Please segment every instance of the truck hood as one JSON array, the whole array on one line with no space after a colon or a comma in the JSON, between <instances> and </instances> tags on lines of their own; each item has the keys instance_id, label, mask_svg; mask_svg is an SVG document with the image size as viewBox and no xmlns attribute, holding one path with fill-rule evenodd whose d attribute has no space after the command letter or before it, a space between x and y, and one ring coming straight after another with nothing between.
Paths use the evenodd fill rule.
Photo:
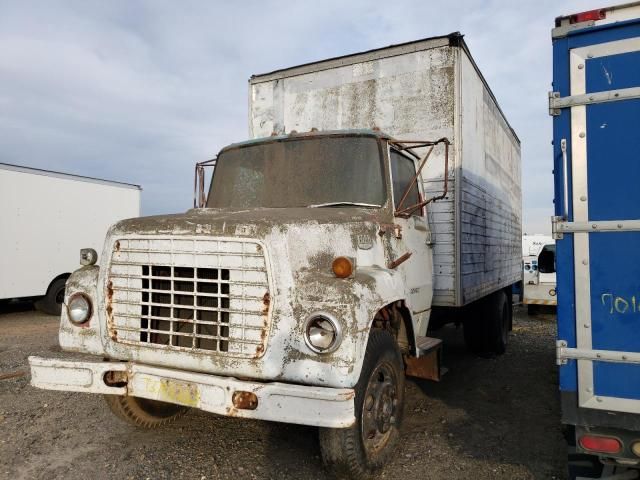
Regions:
<instances>
[{"instance_id":1,"label":"truck hood","mask_svg":"<svg viewBox=\"0 0 640 480\"><path fill-rule=\"evenodd\" d=\"M258 238L266 238L275 228L281 231L289 227L303 227L337 225L345 226L361 231L356 233L371 233L371 229L380 224L378 212L360 208L269 208L239 211L232 211L225 209L194 209L182 214L163 215L134 218L120 221L111 228L111 235L148 234L235 236Z\"/></svg>"}]
</instances>

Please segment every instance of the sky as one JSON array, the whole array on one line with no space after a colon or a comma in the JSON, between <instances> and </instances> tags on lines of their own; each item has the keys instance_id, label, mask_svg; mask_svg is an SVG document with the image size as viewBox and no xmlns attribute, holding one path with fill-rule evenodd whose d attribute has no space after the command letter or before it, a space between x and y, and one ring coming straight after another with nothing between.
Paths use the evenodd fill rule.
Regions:
<instances>
[{"instance_id":1,"label":"sky","mask_svg":"<svg viewBox=\"0 0 640 480\"><path fill-rule=\"evenodd\" d=\"M185 211L192 205L194 163L211 158L225 145L248 138L247 99L249 77L254 74L460 30L507 118L522 141L523 233L549 233L552 210L552 122L547 109L547 93L551 88L551 30L556 16L617 4L608 0L454 1L409 1L381 2L361 0L341 1L147 1L122 0L102 1L0 1L0 162L41 168L138 184L143 187L141 212L145 215Z\"/></svg>"}]
</instances>

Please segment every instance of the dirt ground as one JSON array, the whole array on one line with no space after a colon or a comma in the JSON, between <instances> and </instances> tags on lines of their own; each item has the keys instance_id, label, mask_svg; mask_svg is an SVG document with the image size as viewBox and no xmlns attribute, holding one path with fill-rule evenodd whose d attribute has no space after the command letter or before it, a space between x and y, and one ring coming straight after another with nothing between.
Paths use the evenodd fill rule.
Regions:
<instances>
[{"instance_id":1,"label":"dirt ground","mask_svg":"<svg viewBox=\"0 0 640 480\"><path fill-rule=\"evenodd\" d=\"M328 479L318 453L317 429L307 427L221 417L194 410L175 424L156 431L139 430L114 418L100 396L38 390L29 385L27 357L35 354L45 356L57 350L57 319L30 310L26 304L0 307L0 479L227 479ZM517 309L508 354L496 359L478 359L465 352L461 331L448 327L439 332L445 340L445 363L450 372L439 382L407 381L407 405L402 444L395 461L387 466L380 477L387 479L564 479L565 449L560 430L556 367L554 361L555 316L549 313L528 317L523 309Z\"/></svg>"}]
</instances>

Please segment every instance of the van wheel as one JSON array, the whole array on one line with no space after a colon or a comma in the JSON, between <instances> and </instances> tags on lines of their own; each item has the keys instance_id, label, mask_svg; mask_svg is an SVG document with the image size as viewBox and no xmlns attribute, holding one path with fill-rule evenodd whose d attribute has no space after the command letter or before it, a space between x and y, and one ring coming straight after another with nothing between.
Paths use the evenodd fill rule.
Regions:
<instances>
[{"instance_id":1,"label":"van wheel","mask_svg":"<svg viewBox=\"0 0 640 480\"><path fill-rule=\"evenodd\" d=\"M359 380L355 387L355 422L352 427L341 429L321 428L319 434L322 457L325 464L338 478L368 479L383 467L392 458L398 445L404 405L404 373L402 357L394 337L388 331L372 330L369 339Z\"/></svg>"},{"instance_id":2,"label":"van wheel","mask_svg":"<svg viewBox=\"0 0 640 480\"><path fill-rule=\"evenodd\" d=\"M149 429L156 428L171 422L183 416L189 409L183 406L131 396L109 395L103 395L104 399L111 410L116 416L125 421L136 426Z\"/></svg>"},{"instance_id":3,"label":"van wheel","mask_svg":"<svg viewBox=\"0 0 640 480\"><path fill-rule=\"evenodd\" d=\"M65 295L65 290L67 278L59 278L52 282L49 287L46 294L43 298L36 301L34 305L38 310L46 314L60 316Z\"/></svg>"}]
</instances>

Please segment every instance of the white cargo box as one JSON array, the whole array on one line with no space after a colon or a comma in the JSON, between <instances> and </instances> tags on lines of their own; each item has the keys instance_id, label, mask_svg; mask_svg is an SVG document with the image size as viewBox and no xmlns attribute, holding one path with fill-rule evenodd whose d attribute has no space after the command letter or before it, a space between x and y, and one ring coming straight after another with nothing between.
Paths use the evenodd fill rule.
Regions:
<instances>
[{"instance_id":1,"label":"white cargo box","mask_svg":"<svg viewBox=\"0 0 640 480\"><path fill-rule=\"evenodd\" d=\"M100 255L108 228L121 219L140 216L140 186L0 163L0 199L3 225L0 237L0 299L41 296L46 294L49 286L53 280L66 277L80 266L80 248L94 248Z\"/></svg>"},{"instance_id":2,"label":"white cargo box","mask_svg":"<svg viewBox=\"0 0 640 480\"><path fill-rule=\"evenodd\" d=\"M435 140L446 136L452 143L448 170L449 185L447 198L429 206L429 218L434 240L434 306L460 306L521 280L521 168L519 140L505 118L460 34L446 35L308 64L254 76L250 80L249 128L251 137L256 138L296 131L377 128L399 140ZM443 150L435 149L422 175L424 190L430 196L443 191Z\"/></svg>"}]
</instances>

